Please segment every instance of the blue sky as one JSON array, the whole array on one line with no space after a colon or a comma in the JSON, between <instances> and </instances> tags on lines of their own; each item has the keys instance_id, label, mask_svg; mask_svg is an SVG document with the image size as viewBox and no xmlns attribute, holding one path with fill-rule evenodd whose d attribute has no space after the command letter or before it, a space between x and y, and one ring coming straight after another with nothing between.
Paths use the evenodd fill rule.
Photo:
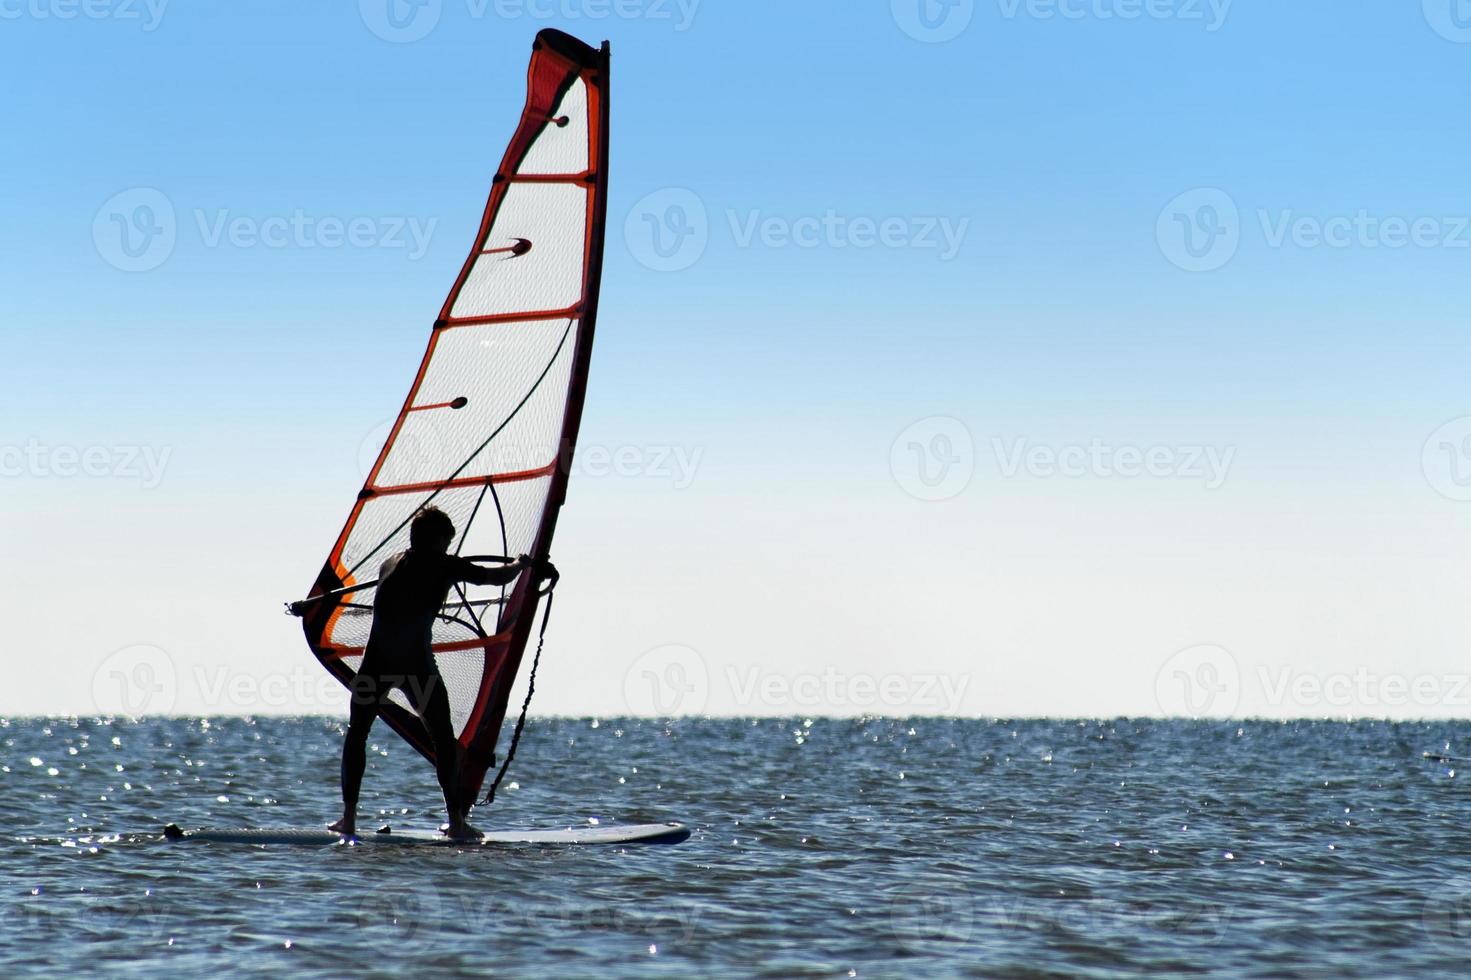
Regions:
<instances>
[{"instance_id":1,"label":"blue sky","mask_svg":"<svg viewBox=\"0 0 1471 980\"><path fill-rule=\"evenodd\" d=\"M1471 454L1465 318L1471 226L1463 90L1471 55L1471 8L1458 2L1230 4L1169 0L818 3L568 0L236 4L0 0L0 77L8 94L0 159L7 209L0 315L9 344L0 369L0 538L12 611L5 642L27 666L0 699L1 712L105 710L112 677L148 667L151 711L337 710L331 693L300 689L317 669L278 604L308 586L346 514L375 430L395 412L479 219L489 177L515 124L531 37L547 25L614 44L614 148L608 262L583 444L635 460L625 473L579 473L555 550L567 577L537 704L554 712L1137 714L1202 710L1274 715L1465 715ZM112 216L164 220L173 243L127 256Z\"/></svg>"}]
</instances>

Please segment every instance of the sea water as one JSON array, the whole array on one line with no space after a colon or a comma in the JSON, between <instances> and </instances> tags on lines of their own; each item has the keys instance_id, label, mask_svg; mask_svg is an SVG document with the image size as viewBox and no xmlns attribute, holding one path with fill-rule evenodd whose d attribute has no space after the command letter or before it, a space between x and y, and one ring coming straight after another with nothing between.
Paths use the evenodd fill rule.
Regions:
<instances>
[{"instance_id":1,"label":"sea water","mask_svg":"<svg viewBox=\"0 0 1471 980\"><path fill-rule=\"evenodd\" d=\"M122 975L297 974L782 977L1250 975L1393 976L1464 974L1471 959L1471 787L1454 766L1420 758L1448 745L1471 755L1471 724L1103 720L1047 721L919 719L533 719L495 807L476 812L482 826L514 828L683 820L695 831L677 847L580 848L264 847L162 841L161 826L313 826L336 817L340 721L325 718L93 719L11 719L0 724L0 779L6 824L0 855L0 968L9 973ZM371 748L360 825L432 828L442 819L431 768L384 727Z\"/></svg>"}]
</instances>

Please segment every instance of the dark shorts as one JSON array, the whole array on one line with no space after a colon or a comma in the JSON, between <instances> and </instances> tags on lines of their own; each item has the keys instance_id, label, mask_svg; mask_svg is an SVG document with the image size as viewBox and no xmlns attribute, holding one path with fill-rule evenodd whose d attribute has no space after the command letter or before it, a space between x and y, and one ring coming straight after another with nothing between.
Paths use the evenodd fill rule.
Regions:
<instances>
[{"instance_id":1,"label":"dark shorts","mask_svg":"<svg viewBox=\"0 0 1471 980\"><path fill-rule=\"evenodd\" d=\"M394 689L401 690L414 708L422 714L437 692L444 694L444 682L432 660L375 657L370 654L365 657L360 669L349 686L352 704L382 705Z\"/></svg>"}]
</instances>

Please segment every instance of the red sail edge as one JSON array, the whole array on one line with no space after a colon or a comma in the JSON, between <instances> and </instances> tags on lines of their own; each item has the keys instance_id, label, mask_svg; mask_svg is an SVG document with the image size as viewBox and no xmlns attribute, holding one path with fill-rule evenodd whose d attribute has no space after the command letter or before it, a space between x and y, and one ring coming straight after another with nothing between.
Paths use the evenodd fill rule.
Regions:
<instances>
[{"instance_id":1,"label":"red sail edge","mask_svg":"<svg viewBox=\"0 0 1471 980\"><path fill-rule=\"evenodd\" d=\"M553 362L566 344L571 343L566 396L554 459L533 473L549 475L549 483L529 551L537 558L549 558L556 524L565 495L581 420L599 299L607 209L609 117L609 45L595 49L562 32L548 29L537 34L528 71L528 93L520 122L497 171L476 241L442 308L408 397L310 594L313 598L373 577L368 568L349 569L343 555L370 502L405 489L378 483L413 414L430 409L453 410L455 406L415 404L443 336L460 332L454 313L473 271L486 254L488 237L513 187L529 183L584 187L589 193L584 233L581 296L573 306L546 311L525 310L461 319L466 324L565 319L568 325ZM467 639L434 643L437 657L469 650L483 654L484 664L469 714L458 734L463 753L459 778L467 799L477 796L494 758L511 691L535 622L540 598L534 578L523 574L498 606L495 630ZM570 174L519 173L530 151L548 127L568 124L554 113L580 81L587 115L587 167ZM307 642L323 667L347 687L356 674L349 660L363 653L360 644L337 642L335 625L349 609L361 618L365 592L325 599L310 606L303 623ZM435 752L424 724L407 706L391 702L384 704L380 717L431 762ZM462 477L458 468L438 484L443 487L484 484L480 494L524 473ZM530 250L517 241L514 248L496 250L520 255ZM505 515L500 513L502 537L506 534Z\"/></svg>"}]
</instances>

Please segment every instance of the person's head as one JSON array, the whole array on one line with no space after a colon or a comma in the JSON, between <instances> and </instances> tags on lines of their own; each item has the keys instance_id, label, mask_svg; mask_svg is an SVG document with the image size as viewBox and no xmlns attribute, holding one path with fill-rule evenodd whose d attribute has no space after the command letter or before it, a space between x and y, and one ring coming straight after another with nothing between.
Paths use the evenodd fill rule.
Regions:
<instances>
[{"instance_id":1,"label":"person's head","mask_svg":"<svg viewBox=\"0 0 1471 980\"><path fill-rule=\"evenodd\" d=\"M421 510L415 515L410 528L410 543L412 548L443 552L447 551L456 534L455 526L449 516L437 508L431 506Z\"/></svg>"}]
</instances>

